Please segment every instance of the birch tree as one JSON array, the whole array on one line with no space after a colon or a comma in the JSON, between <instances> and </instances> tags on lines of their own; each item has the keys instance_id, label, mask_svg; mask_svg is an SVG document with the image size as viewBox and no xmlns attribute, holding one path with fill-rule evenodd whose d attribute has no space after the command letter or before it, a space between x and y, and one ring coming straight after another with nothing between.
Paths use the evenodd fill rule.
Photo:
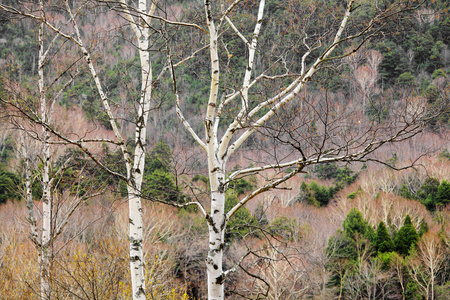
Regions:
<instances>
[{"instance_id":1,"label":"birch tree","mask_svg":"<svg viewBox=\"0 0 450 300\"><path fill-rule=\"evenodd\" d=\"M136 110L135 119L134 141L136 146L132 153L127 148L128 137L119 128L116 115L111 107L112 103L99 76L91 47L93 41L86 41L86 35L80 31L79 21L86 9L91 8L89 1L72 2L67 0L44 4L41 0L40 13L36 13L36 9L33 3L19 2L16 6L0 4L0 8L6 12L39 21L41 27L53 32L57 37L71 42L78 48L82 55L94 82L98 95L115 136L115 140L102 139L70 138L63 132L59 131L48 122L47 116L44 112L40 117L36 117L31 113L19 105L15 105L23 114L42 126L44 131L44 141L48 140L50 133L57 142L75 145L84 151L87 155L108 172L126 182L128 195L129 217L130 269L132 284L133 299L145 299L145 288L143 242L143 227L141 197L140 193L143 177L147 136L147 124L149 113L152 109L151 101L153 81L152 65L150 56L151 42L150 37L154 29L152 25L152 17L155 13L157 1L114 1L115 8L124 14L133 33L139 55L141 75L140 94L133 106ZM120 174L109 169L89 150L88 143L101 143L103 142L110 143L121 148L126 168L126 174ZM45 16L56 7L68 20L67 24L52 23L52 19ZM44 204L48 193L48 179L44 172ZM42 91L41 100L41 106L45 104L45 98L44 91ZM43 235L43 244L47 243L48 237ZM47 59L42 55L40 65ZM48 146L45 146L44 153L48 153ZM95 5L103 1L95 1ZM43 145L49 145L47 141Z\"/></svg>"},{"instance_id":2,"label":"birch tree","mask_svg":"<svg viewBox=\"0 0 450 300\"><path fill-rule=\"evenodd\" d=\"M11 78L6 87L6 94L13 99L9 104L26 103L28 98L33 99L26 105L22 105L22 110L26 106L32 108L29 112L33 118L39 119L43 126L36 130L34 124L30 124L30 119L22 119L19 114L11 113L16 116L11 120L19 131L20 140L18 150L23 161L24 175L24 196L28 211L27 220L30 226L30 238L36 248L38 255L39 277L39 295L41 299L52 299L52 282L51 275L55 249L55 242L61 234L75 211L85 200L100 194L88 192L81 196L75 189L66 199L62 195L59 185L70 159L56 167L54 161L54 150L52 144L50 131L48 125L55 124L54 117L54 110L55 104L67 86L71 84L77 72L72 72L73 62L70 62L68 68L64 62L48 58L53 57L64 47L60 40L61 36L47 29L43 21L37 22L38 26L37 38L38 42L37 81L37 91L32 90L28 96L25 91L15 90L16 86ZM34 202L32 189L33 185L38 185L42 191L41 206L37 208ZM44 1L40 0L36 10L40 16L45 16ZM37 166L39 161L41 168Z\"/></svg>"},{"instance_id":3,"label":"birch tree","mask_svg":"<svg viewBox=\"0 0 450 300\"><path fill-rule=\"evenodd\" d=\"M297 19L297 35L302 45L293 50L302 50L302 55L289 53L289 49L277 50L277 43L273 42L272 52L265 55L260 47L262 32L270 23L265 21L266 1L206 1L202 4L205 36L209 49L208 57L210 74L209 87L203 120L204 126L204 139L195 129L196 124L189 123L188 109L184 109L183 99L187 98L186 81L177 80L177 68L171 68L178 118L203 151L206 158L210 189L210 204L201 210L209 227L209 249L206 260L208 292L208 299L224 299L224 283L228 274L236 269L224 269L223 262L225 244L224 239L227 224L236 212L259 194L277 187L297 174L306 172L307 168L314 165L333 162L380 161L370 155L385 145L411 138L420 133L426 120L424 107L411 109L405 99L398 106L391 119L384 123L368 120L359 110L361 105L332 105L326 97L304 96L301 92L314 76L358 50L366 41L382 32L384 26L401 12L411 8L407 0L388 4L382 9L368 1L345 0L345 7L336 6L334 15L321 16L324 23L322 34L310 34L307 29L311 16L320 17L311 3L288 1L293 9L302 9L300 15L296 10L292 17ZM250 168L239 168L231 173L228 164L239 151L249 150L245 143L256 136L269 139L273 142L291 148L289 154L283 156L275 151ZM266 182L245 195L230 211L225 211L226 192L231 182L251 174L261 174ZM239 41L243 56L238 58L246 62L231 69L230 62L235 54L231 49L231 38ZM370 17L361 24L355 25L356 16L364 10ZM249 10L255 14L244 21L234 17L242 9L247 9L240 16L246 16ZM257 65L257 60L267 59L266 68ZM261 87L272 85L276 87L265 93ZM288 62L289 54L300 58ZM172 49L168 56L171 61L176 49ZM263 146L259 150L268 154L268 149ZM242 83L232 85L236 80ZM250 23L253 29L247 30Z\"/></svg>"}]
</instances>

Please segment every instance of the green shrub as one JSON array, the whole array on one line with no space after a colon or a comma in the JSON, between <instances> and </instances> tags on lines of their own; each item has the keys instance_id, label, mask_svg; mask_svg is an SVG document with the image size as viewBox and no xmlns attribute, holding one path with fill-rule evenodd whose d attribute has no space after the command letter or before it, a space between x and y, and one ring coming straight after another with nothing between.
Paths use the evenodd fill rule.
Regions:
<instances>
[{"instance_id":1,"label":"green shrub","mask_svg":"<svg viewBox=\"0 0 450 300\"><path fill-rule=\"evenodd\" d=\"M358 195L362 194L362 190L360 186L359 185L357 191L351 193L346 196L347 198L352 200L355 199Z\"/></svg>"},{"instance_id":2,"label":"green shrub","mask_svg":"<svg viewBox=\"0 0 450 300\"><path fill-rule=\"evenodd\" d=\"M405 299L416 300L421 300L423 299L422 294L421 296L419 292L418 286L415 282L411 281L407 283L406 288L404 293Z\"/></svg>"}]
</instances>

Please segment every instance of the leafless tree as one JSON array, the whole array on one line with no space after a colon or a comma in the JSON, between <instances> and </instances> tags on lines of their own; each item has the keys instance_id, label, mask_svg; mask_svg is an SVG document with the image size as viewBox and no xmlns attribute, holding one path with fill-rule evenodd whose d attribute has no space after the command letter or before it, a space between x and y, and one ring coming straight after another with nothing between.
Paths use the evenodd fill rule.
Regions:
<instances>
[{"instance_id":1,"label":"leafless tree","mask_svg":"<svg viewBox=\"0 0 450 300\"><path fill-rule=\"evenodd\" d=\"M418 243L417 253L408 259L407 267L410 275L419 288L426 299L435 299L436 296L435 287L437 283L437 275L443 266L445 259L445 250L439 238L435 233L429 232L423 236L421 241Z\"/></svg>"}]
</instances>

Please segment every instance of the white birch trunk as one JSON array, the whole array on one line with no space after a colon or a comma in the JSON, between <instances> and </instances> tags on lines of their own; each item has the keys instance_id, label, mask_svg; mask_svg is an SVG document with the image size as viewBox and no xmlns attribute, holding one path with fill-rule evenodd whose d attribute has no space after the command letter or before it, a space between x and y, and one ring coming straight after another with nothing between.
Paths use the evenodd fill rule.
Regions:
<instances>
[{"instance_id":1,"label":"white birch trunk","mask_svg":"<svg viewBox=\"0 0 450 300\"><path fill-rule=\"evenodd\" d=\"M43 175L42 184L43 193L42 200L42 216L43 220L41 244L39 256L41 287L41 295L44 300L50 298L50 286L49 282L50 278L50 265L51 247L50 243L51 231L52 205L51 188L49 176L50 166L50 151L48 141L48 133L44 131L44 136L45 140L44 145L44 153L43 157L44 161L42 177Z\"/></svg>"},{"instance_id":2,"label":"white birch trunk","mask_svg":"<svg viewBox=\"0 0 450 300\"><path fill-rule=\"evenodd\" d=\"M50 276L50 265L51 245L49 244L51 236L52 200L51 194L50 171L50 163L51 158L50 154L49 135L47 130L43 125L42 129L43 135L43 147L42 158L43 162L42 177L42 188L43 192L42 201L42 215L43 221L41 243L39 251L40 278L41 282L41 295L42 299L46 299L50 298L50 286L49 282ZM43 123L46 124L48 119L47 114L47 107L44 84L44 72L45 58L43 41L44 25L41 21L39 32L39 58L38 67L40 103L41 117ZM41 0L41 8L44 6Z\"/></svg>"},{"instance_id":3,"label":"white birch trunk","mask_svg":"<svg viewBox=\"0 0 450 300\"><path fill-rule=\"evenodd\" d=\"M206 261L208 286L208 299L224 299L224 287L223 283L225 278L222 265L224 244L224 237L226 225L225 218L225 192L224 187L225 175L223 171L224 164L220 165L216 160L213 165L209 167L210 172L211 194L211 213L208 217L209 243L209 249Z\"/></svg>"},{"instance_id":4,"label":"white birch trunk","mask_svg":"<svg viewBox=\"0 0 450 300\"><path fill-rule=\"evenodd\" d=\"M130 265L133 295L133 299L146 299L145 294L144 260L143 253L143 226L142 207L140 194L142 185L145 162L146 129L150 107L151 93L151 68L149 52L141 49L148 49L148 35L143 34L142 40L139 42L140 50L142 74L142 86L138 117L135 136L136 146L133 158L133 166L127 161L127 166L129 182L128 186L129 220Z\"/></svg>"},{"instance_id":5,"label":"white birch trunk","mask_svg":"<svg viewBox=\"0 0 450 300\"><path fill-rule=\"evenodd\" d=\"M208 299L213 300L224 299L224 275L222 263L223 259L224 237L226 224L225 219L225 161L221 160L217 155L218 146L217 137L217 131L218 121L216 118L216 110L218 94L219 80L218 36L213 20L210 0L205 0L205 5L206 21L209 29L210 47L211 73L211 82L209 99L205 119L206 146L208 161L208 168L210 184L211 198L211 213L207 216L209 233L209 249L206 261L207 270L208 292Z\"/></svg>"},{"instance_id":6,"label":"white birch trunk","mask_svg":"<svg viewBox=\"0 0 450 300\"><path fill-rule=\"evenodd\" d=\"M125 145L125 141L118 128L107 98L99 79L91 58L90 54L84 45L76 22L69 6L66 0L66 7L68 10L74 26L77 38L76 42L82 51L93 77L102 102L116 137L120 143L126 166L127 172L127 187L129 207L129 232L130 254L130 268L132 288L132 296L134 300L141 300L146 299L144 268L143 245L143 225L141 196L140 196L144 170L146 146L146 128L148 120L152 90L152 68L150 59L149 46L150 29L149 25L152 19L148 16L153 14L156 8L156 2L139 1L137 11L141 13L138 17L134 18L134 13L131 13L125 0L120 1L125 13L138 41L142 78L140 99L138 105L138 113L136 121L135 139L136 147L132 159Z\"/></svg>"},{"instance_id":7,"label":"white birch trunk","mask_svg":"<svg viewBox=\"0 0 450 300\"><path fill-rule=\"evenodd\" d=\"M32 186L30 160L28 154L27 148L26 148L23 135L21 135L21 153L24 161L25 167L25 198L28 211L28 221L30 225L30 238L35 245L38 253L38 260L40 279L40 295L41 299L46 299L49 292L49 284L45 276L47 272L46 271L45 266L43 262L43 254L41 242L38 235L37 224L34 212L34 206L32 194Z\"/></svg>"},{"instance_id":8,"label":"white birch trunk","mask_svg":"<svg viewBox=\"0 0 450 300\"><path fill-rule=\"evenodd\" d=\"M152 69L149 50L149 29L148 25L151 19L143 16L135 26L133 22L130 22L138 40L142 79L141 86L141 94L139 104L135 135L136 148L135 148L132 167L127 161L127 166L129 182L128 187L129 215L129 220L130 264L133 298L137 300L146 299L144 268L143 245L143 226L142 207L140 194L142 185L145 164L146 142L146 130L150 108L151 95L152 91ZM139 1L139 11L143 14L153 14L156 4L151 4L149 8L146 1ZM132 15L129 15L130 20Z\"/></svg>"}]
</instances>

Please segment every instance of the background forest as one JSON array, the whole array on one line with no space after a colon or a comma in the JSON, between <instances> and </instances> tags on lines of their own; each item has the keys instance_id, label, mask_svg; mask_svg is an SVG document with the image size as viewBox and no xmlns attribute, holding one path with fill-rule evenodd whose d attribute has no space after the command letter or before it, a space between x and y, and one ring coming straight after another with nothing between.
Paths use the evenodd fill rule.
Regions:
<instances>
[{"instance_id":1,"label":"background forest","mask_svg":"<svg viewBox=\"0 0 450 300\"><path fill-rule=\"evenodd\" d=\"M297 144L285 140L286 131L300 143L300 137L306 136L313 141L321 134L321 118L305 117L301 124L295 122L300 112L328 107L354 107L360 110L347 125L352 128L365 124L384 124L393 121L401 102L440 113L425 123L423 130L400 143L381 146L369 160L332 162L308 166L289 180L251 200L230 219L226 228L224 266L236 268L225 282L225 296L232 299L450 299L450 113L448 109L450 86L450 15L447 1L411 1L417 8L404 11L353 53L320 69L297 96L299 100L278 113L275 120L249 139L229 162L228 176L244 167L258 166L269 157L282 161L292 155ZM0 299L40 299L42 270L37 240L45 233L32 231L42 224L46 180L50 183L52 207L49 226L55 234L48 255L51 299L130 299L132 291L129 273L127 183L119 175L127 172L122 148L132 154L141 143L133 137L139 107L133 103L140 97L141 63L137 47L120 9L111 1L66 1L73 8L85 6L87 11L77 16L82 35L97 67L98 76L117 116L114 122L127 139L124 145L105 142L114 136L114 129L98 95L95 82L77 49L64 39L45 35L43 40L56 46L46 54L53 65L43 68L46 73L59 72L60 78L46 78L46 97L54 100L51 109L54 128L50 133L63 132L69 139L100 140L83 148L62 139L53 139L48 157L43 150L46 140L40 129L45 117L26 113L39 108L39 21L0 10L0 221ZM205 260L208 249L208 227L198 206L183 206L195 200L207 207L210 184L207 162L177 118L177 105L166 57L179 61L205 45L205 38L188 26L165 25L155 26L154 41L149 47L153 57L153 102L147 125L145 163L142 183L145 281L147 299L207 299ZM268 0L266 6L254 66L255 70L286 70L291 74L299 73L302 66L302 53L307 50L300 33L315 37L327 26L324 17L340 11L345 1L284 1ZM194 130L202 130L208 101L211 68L207 57L199 55L175 66L184 115ZM225 90L237 86L244 74L248 52L229 28L221 33L227 42L220 45ZM266 183L271 171L236 178L228 183L225 206L227 212L257 187ZM193 23L202 23L202 3L195 1L163 1L158 17ZM239 29L251 32L255 18L250 15L260 1L245 1L230 15ZM251 95L256 103L292 80L287 76L259 84ZM60 11L59 1L48 18L63 27L70 23ZM360 9L351 24L366 24L372 12ZM238 108L232 106L222 114L225 120L232 120ZM336 48L337 56L352 50L351 46ZM14 5L15 1L4 0L0 4ZM284 168L280 173L287 174L292 168ZM280 129L297 127L291 132ZM314 53L307 63L317 59Z\"/></svg>"}]
</instances>

